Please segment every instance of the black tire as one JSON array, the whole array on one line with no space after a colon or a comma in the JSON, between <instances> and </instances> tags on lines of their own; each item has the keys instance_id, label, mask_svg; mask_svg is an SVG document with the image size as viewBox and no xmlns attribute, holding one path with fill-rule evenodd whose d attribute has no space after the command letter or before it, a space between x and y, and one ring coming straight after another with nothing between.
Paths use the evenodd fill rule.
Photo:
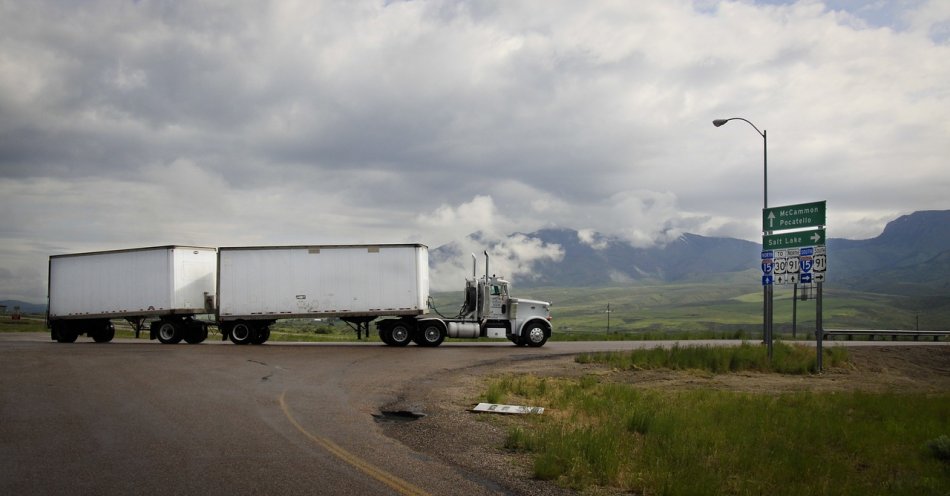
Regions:
<instances>
[{"instance_id":1,"label":"black tire","mask_svg":"<svg viewBox=\"0 0 950 496\"><path fill-rule=\"evenodd\" d=\"M269 339L270 335L270 331L269 326L264 326L264 327L257 329L251 341L251 344L260 345L264 343Z\"/></svg>"},{"instance_id":2,"label":"black tire","mask_svg":"<svg viewBox=\"0 0 950 496\"><path fill-rule=\"evenodd\" d=\"M98 331L92 333L91 336L96 343L103 343L110 342L114 338L115 334L115 328L112 323L107 321L102 325Z\"/></svg>"},{"instance_id":3,"label":"black tire","mask_svg":"<svg viewBox=\"0 0 950 496\"><path fill-rule=\"evenodd\" d=\"M391 341L392 331L391 327L387 326L381 326L377 328L380 339L387 345L392 346L395 344Z\"/></svg>"},{"instance_id":4,"label":"black tire","mask_svg":"<svg viewBox=\"0 0 950 496\"><path fill-rule=\"evenodd\" d=\"M235 323L231 329L229 335L230 340L237 345L245 345L250 343L255 334L254 328L249 323L242 321Z\"/></svg>"},{"instance_id":5,"label":"black tire","mask_svg":"<svg viewBox=\"0 0 950 496\"><path fill-rule=\"evenodd\" d=\"M394 346L407 346L411 340L412 342L413 328L403 322L399 322L391 327L389 335L390 340Z\"/></svg>"},{"instance_id":6,"label":"black tire","mask_svg":"<svg viewBox=\"0 0 950 496\"><path fill-rule=\"evenodd\" d=\"M78 333L71 326L64 324L53 324L52 336L58 343L74 343L78 337Z\"/></svg>"},{"instance_id":7,"label":"black tire","mask_svg":"<svg viewBox=\"0 0 950 496\"><path fill-rule=\"evenodd\" d=\"M205 324L194 323L189 326L184 335L184 340L189 344L199 344L206 340L208 336L208 330Z\"/></svg>"},{"instance_id":8,"label":"black tire","mask_svg":"<svg viewBox=\"0 0 950 496\"><path fill-rule=\"evenodd\" d=\"M549 334L545 328L539 323L530 323L522 330L521 342L522 344L533 347L540 347L545 344L549 336Z\"/></svg>"},{"instance_id":9,"label":"black tire","mask_svg":"<svg viewBox=\"0 0 950 496\"><path fill-rule=\"evenodd\" d=\"M168 320L163 320L158 323L156 333L157 339L164 344L177 344L184 338L184 330L180 323Z\"/></svg>"},{"instance_id":10,"label":"black tire","mask_svg":"<svg viewBox=\"0 0 950 496\"><path fill-rule=\"evenodd\" d=\"M413 340L419 346L432 347L436 347L443 343L446 336L446 332L442 325L436 322L424 322L414 335Z\"/></svg>"}]
</instances>

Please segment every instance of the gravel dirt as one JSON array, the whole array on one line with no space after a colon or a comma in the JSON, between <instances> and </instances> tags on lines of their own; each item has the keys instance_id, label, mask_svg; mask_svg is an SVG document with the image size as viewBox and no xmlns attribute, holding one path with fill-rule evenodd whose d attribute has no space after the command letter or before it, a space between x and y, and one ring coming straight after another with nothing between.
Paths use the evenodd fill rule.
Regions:
<instances>
[{"instance_id":1,"label":"gravel dirt","mask_svg":"<svg viewBox=\"0 0 950 496\"><path fill-rule=\"evenodd\" d=\"M426 386L403 391L397 401L384 407L383 411L402 411L424 413L425 417L409 422L390 421L380 423L386 434L416 451L451 464L473 479L502 493L520 495L577 494L552 483L533 479L528 456L504 450L503 445L508 428L516 420L509 417L469 412L486 390L487 379L508 374L532 374L545 377L577 377L589 374L601 375L607 380L628 383L635 387L662 389L707 388L769 394L804 390L819 391L920 392L927 393L950 392L950 346L875 346L871 347L849 347L849 362L843 366L827 369L824 374L807 376L755 373L710 374L691 371L650 370L644 371L616 371L602 366L576 364L572 356L557 356L514 361L502 360L452 372Z\"/></svg>"}]
</instances>

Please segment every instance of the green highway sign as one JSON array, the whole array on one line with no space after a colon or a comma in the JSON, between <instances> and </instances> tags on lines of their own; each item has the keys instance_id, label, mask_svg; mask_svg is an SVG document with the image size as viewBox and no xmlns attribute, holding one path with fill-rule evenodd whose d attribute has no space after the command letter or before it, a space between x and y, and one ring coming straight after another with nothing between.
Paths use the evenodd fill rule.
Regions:
<instances>
[{"instance_id":1,"label":"green highway sign","mask_svg":"<svg viewBox=\"0 0 950 496\"><path fill-rule=\"evenodd\" d=\"M763 208L763 231L779 231L826 226L826 201L816 202L778 207Z\"/></svg>"},{"instance_id":2,"label":"green highway sign","mask_svg":"<svg viewBox=\"0 0 950 496\"><path fill-rule=\"evenodd\" d=\"M800 247L821 246L825 246L825 229L812 230L777 234L763 236L763 250L770 250Z\"/></svg>"}]
</instances>

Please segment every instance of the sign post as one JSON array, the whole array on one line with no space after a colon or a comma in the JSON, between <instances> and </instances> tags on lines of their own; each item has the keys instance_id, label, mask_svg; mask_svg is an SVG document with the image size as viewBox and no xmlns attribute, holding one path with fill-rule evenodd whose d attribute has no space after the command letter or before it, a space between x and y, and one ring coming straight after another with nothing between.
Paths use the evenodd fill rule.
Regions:
<instances>
[{"instance_id":1,"label":"sign post","mask_svg":"<svg viewBox=\"0 0 950 496\"><path fill-rule=\"evenodd\" d=\"M827 268L826 233L826 201L815 202L775 207L767 207L762 210L762 226L763 235L761 259L762 283L768 295L774 285L792 284L792 285L817 283L817 295L816 338L823 339L821 312L822 308L821 292ZM768 332L766 338L770 359L772 342L771 324L771 298L767 298L765 309L765 316ZM818 354L818 367L821 372L821 341L817 343Z\"/></svg>"}]
</instances>

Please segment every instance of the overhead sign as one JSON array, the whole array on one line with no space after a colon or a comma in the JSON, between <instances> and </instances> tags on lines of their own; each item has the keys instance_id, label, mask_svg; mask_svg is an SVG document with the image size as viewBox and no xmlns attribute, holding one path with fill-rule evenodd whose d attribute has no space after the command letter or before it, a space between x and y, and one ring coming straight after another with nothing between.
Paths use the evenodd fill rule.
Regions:
<instances>
[{"instance_id":1,"label":"overhead sign","mask_svg":"<svg viewBox=\"0 0 950 496\"><path fill-rule=\"evenodd\" d=\"M769 208L763 209L763 231L779 231L826 226L826 201L809 203Z\"/></svg>"},{"instance_id":2,"label":"overhead sign","mask_svg":"<svg viewBox=\"0 0 950 496\"><path fill-rule=\"evenodd\" d=\"M786 233L764 235L762 245L764 250L762 251L812 246L823 246L826 244L825 229L817 229L815 230L801 231Z\"/></svg>"}]
</instances>

